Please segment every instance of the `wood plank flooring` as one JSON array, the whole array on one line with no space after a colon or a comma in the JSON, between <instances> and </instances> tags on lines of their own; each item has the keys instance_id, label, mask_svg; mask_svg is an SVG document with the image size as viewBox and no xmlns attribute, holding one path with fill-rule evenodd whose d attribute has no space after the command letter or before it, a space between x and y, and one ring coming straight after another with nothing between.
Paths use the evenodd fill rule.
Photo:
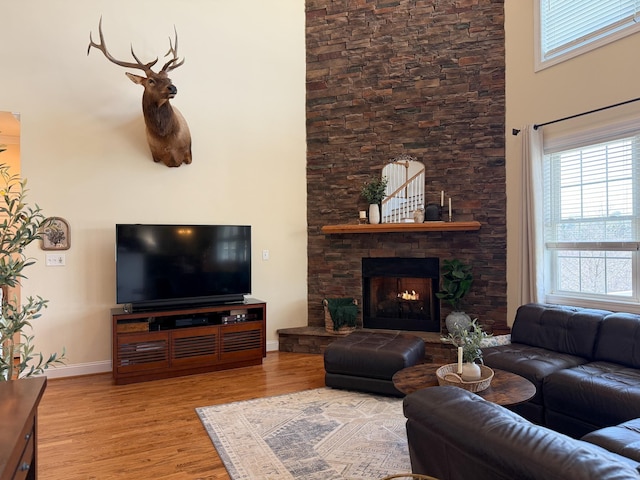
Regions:
<instances>
[{"instance_id":1,"label":"wood plank flooring","mask_svg":"<svg viewBox=\"0 0 640 480\"><path fill-rule=\"evenodd\" d=\"M276 352L269 352L262 365L237 369L122 386L113 385L110 374L50 380L39 408L38 431L38 472L40 480L172 479L230 479L194 409L198 407L289 393L324 386L323 355Z\"/></svg>"}]
</instances>

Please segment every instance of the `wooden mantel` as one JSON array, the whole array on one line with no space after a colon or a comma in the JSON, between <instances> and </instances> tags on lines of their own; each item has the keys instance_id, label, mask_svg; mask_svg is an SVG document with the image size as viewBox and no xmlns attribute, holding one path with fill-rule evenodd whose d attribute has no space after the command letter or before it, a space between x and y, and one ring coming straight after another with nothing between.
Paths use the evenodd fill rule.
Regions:
<instances>
[{"instance_id":1,"label":"wooden mantel","mask_svg":"<svg viewBox=\"0 0 640 480\"><path fill-rule=\"evenodd\" d=\"M413 223L393 223L371 224L355 224L327 225L322 227L321 230L324 234L345 234L368 233L386 233L409 232L432 232L455 231L472 231L479 230L481 225L478 221L460 222L456 222L434 221L435 222Z\"/></svg>"}]
</instances>

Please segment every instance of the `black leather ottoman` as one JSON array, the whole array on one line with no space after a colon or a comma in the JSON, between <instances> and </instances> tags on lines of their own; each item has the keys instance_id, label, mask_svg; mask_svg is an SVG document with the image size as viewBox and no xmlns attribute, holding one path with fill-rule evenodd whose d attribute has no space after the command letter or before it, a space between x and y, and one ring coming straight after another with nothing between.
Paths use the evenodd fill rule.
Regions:
<instances>
[{"instance_id":1,"label":"black leather ottoman","mask_svg":"<svg viewBox=\"0 0 640 480\"><path fill-rule=\"evenodd\" d=\"M397 396L405 396L393 386L392 376L398 371L404 368L424 362L425 346L423 338L408 334L355 331L347 336L339 339L328 345L324 354L325 384L329 387Z\"/></svg>"}]
</instances>

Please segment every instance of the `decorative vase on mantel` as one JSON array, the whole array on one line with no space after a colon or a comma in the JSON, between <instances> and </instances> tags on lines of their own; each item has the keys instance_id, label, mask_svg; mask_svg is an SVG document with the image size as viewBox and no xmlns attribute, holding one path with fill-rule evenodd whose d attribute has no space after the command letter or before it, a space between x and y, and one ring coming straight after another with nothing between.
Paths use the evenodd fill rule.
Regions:
<instances>
[{"instance_id":1,"label":"decorative vase on mantel","mask_svg":"<svg viewBox=\"0 0 640 480\"><path fill-rule=\"evenodd\" d=\"M470 316L464 312L460 311L453 311L448 314L445 320L446 327L448 332L455 332L458 328L463 329L468 329L472 322Z\"/></svg>"},{"instance_id":2,"label":"decorative vase on mantel","mask_svg":"<svg viewBox=\"0 0 640 480\"><path fill-rule=\"evenodd\" d=\"M379 224L380 222L380 208L378 204L370 204L369 207L369 223L372 224Z\"/></svg>"}]
</instances>

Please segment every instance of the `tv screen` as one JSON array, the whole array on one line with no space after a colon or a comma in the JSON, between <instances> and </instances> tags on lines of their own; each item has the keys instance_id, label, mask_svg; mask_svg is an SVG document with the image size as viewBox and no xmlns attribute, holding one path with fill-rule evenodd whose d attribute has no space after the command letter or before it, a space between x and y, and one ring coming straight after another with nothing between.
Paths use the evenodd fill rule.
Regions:
<instances>
[{"instance_id":1,"label":"tv screen","mask_svg":"<svg viewBox=\"0 0 640 480\"><path fill-rule=\"evenodd\" d=\"M238 225L168 225L116 224L116 295L118 304L131 304L135 309L179 306L242 301L245 294L251 293L251 227Z\"/></svg>"}]
</instances>

